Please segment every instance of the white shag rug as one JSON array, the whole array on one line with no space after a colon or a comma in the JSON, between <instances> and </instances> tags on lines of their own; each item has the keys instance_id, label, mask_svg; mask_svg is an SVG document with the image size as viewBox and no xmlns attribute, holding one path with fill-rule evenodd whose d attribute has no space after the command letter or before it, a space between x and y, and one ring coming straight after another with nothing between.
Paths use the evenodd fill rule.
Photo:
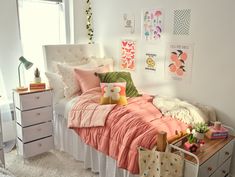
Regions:
<instances>
[{"instance_id":1,"label":"white shag rug","mask_svg":"<svg viewBox=\"0 0 235 177\"><path fill-rule=\"evenodd\" d=\"M16 176L17 177L96 177L100 176L96 173L91 172L91 170L87 169L89 170L84 169L84 167L83 163L75 160L69 155L63 152L57 151L55 150L48 152L42 154L25 160L20 156L16 154L18 153L14 150L9 153L5 153L6 169Z\"/></svg>"}]
</instances>

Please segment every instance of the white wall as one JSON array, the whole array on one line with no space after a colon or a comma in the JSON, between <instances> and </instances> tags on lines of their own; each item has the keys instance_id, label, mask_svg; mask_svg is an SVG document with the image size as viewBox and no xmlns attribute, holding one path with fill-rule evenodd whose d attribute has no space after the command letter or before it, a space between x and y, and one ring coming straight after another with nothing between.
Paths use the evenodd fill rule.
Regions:
<instances>
[{"instance_id":1,"label":"white wall","mask_svg":"<svg viewBox=\"0 0 235 177\"><path fill-rule=\"evenodd\" d=\"M194 101L213 106L216 110L220 120L225 123L235 128L235 114L234 110L235 90L235 84L234 80L235 72L235 59L234 57L235 47L234 43L235 39L235 13L234 9L235 5L235 1L229 0L179 0L175 1L169 0L150 0L146 1L140 0L101 0L97 1L93 0L92 3L93 7L95 36L95 40L103 44L106 50L106 55L114 57L118 63L118 59L120 55L120 43L121 39L130 38L137 40L137 68L135 72L131 72L138 88L143 89L153 94L160 94L176 96L187 100ZM176 42L191 43L195 44L194 51L192 79L190 84L180 83L176 83L169 81L164 78L164 70L165 48L167 42ZM141 22L141 12L142 8L162 8L165 12L165 32L161 41L149 43L140 40ZM172 35L173 13L173 9L184 9L188 8L192 10L191 19L191 36L176 36ZM122 32L121 25L121 14L127 12L134 13L136 18L136 30L134 35L127 35ZM144 62L144 56L146 52L158 52L161 56L157 72L145 71L143 66ZM84 24L87 18L81 19L85 13L82 5L76 7L75 18L79 19L76 25L77 27L76 42L84 42L84 39L87 39L84 30ZM83 1L79 0L80 4Z\"/></svg>"},{"instance_id":2,"label":"white wall","mask_svg":"<svg viewBox=\"0 0 235 177\"><path fill-rule=\"evenodd\" d=\"M18 60L22 53L21 45L19 37L19 32L17 18L16 1L14 0L0 0L1 5L0 6L0 65L2 70L3 76L4 81L7 89L7 93L10 98L11 96L12 90L10 89L16 88L18 85L18 74L17 72Z\"/></svg>"},{"instance_id":3,"label":"white wall","mask_svg":"<svg viewBox=\"0 0 235 177\"><path fill-rule=\"evenodd\" d=\"M86 4L84 0L73 0L74 9L74 42L77 43L86 43L87 41L86 23L86 17L85 10Z\"/></svg>"},{"instance_id":4,"label":"white wall","mask_svg":"<svg viewBox=\"0 0 235 177\"><path fill-rule=\"evenodd\" d=\"M147 1L137 0L118 0L100 0L98 1L92 1L94 17L95 40L103 44L106 50L106 55L114 57L118 63L118 59L120 55L120 45L121 39L129 38L137 40L137 68L135 72L132 72L136 85L153 94L164 94L177 96L188 100L192 100L207 104L215 107L221 119L226 123L232 125L235 129L235 116L233 102L235 98L235 85L233 77L235 73L234 67L235 63L233 56L235 36L235 23L234 19L235 13L233 9L235 5L235 1L228 0L224 1L218 0L206 0L208 1L199 0L195 1L191 0L180 0L176 1L166 0L151 0ZM164 71L165 49L167 42L177 42L192 43L195 45L194 50L192 82L188 84L184 83L177 83L169 81L164 78ZM141 12L142 8L155 8L153 7L162 8L165 12L165 32L162 39L156 42L149 42L141 41L140 35L141 27ZM176 36L172 35L173 9L183 9L185 8L192 9L191 20L191 35L187 36ZM84 42L87 38L84 26L86 20L85 16L84 5L81 1L77 0L78 4L75 14L75 19L79 19L75 24L77 32L75 37L77 42ZM121 15L126 12L134 13L136 18L136 25L135 34L131 35L123 34L121 26ZM143 67L144 61L144 56L146 52L156 52L161 54L160 63L157 72L145 71Z\"/></svg>"}]
</instances>

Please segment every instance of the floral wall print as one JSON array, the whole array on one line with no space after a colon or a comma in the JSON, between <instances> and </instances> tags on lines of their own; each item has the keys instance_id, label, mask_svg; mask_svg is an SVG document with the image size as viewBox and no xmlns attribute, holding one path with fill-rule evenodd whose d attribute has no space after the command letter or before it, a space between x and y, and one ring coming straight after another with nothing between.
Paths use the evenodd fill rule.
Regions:
<instances>
[{"instance_id":1,"label":"floral wall print","mask_svg":"<svg viewBox=\"0 0 235 177\"><path fill-rule=\"evenodd\" d=\"M145 40L156 40L160 39L162 34L163 28L163 14L162 10L158 9L154 9L150 10L143 10L142 21L142 38Z\"/></svg>"},{"instance_id":2,"label":"floral wall print","mask_svg":"<svg viewBox=\"0 0 235 177\"><path fill-rule=\"evenodd\" d=\"M174 25L173 34L176 35L189 35L190 28L191 14L191 9L184 9L180 10L175 10L174 13Z\"/></svg>"},{"instance_id":3,"label":"floral wall print","mask_svg":"<svg viewBox=\"0 0 235 177\"><path fill-rule=\"evenodd\" d=\"M130 33L134 33L135 29L135 18L134 14L132 14L124 13L123 16L123 25L124 31Z\"/></svg>"},{"instance_id":4,"label":"floral wall print","mask_svg":"<svg viewBox=\"0 0 235 177\"><path fill-rule=\"evenodd\" d=\"M126 69L133 70L135 69L135 54L136 46L136 42L131 40L123 40L121 43L121 51L120 66L122 69Z\"/></svg>"},{"instance_id":5,"label":"floral wall print","mask_svg":"<svg viewBox=\"0 0 235 177\"><path fill-rule=\"evenodd\" d=\"M157 55L155 54L146 53L145 68L147 70L157 71L156 70L157 63L156 59Z\"/></svg>"},{"instance_id":6,"label":"floral wall print","mask_svg":"<svg viewBox=\"0 0 235 177\"><path fill-rule=\"evenodd\" d=\"M165 69L167 77L174 80L183 81L189 81L191 80L192 66L193 50L193 46L190 44L169 44L168 48L168 52L166 56Z\"/></svg>"}]
</instances>

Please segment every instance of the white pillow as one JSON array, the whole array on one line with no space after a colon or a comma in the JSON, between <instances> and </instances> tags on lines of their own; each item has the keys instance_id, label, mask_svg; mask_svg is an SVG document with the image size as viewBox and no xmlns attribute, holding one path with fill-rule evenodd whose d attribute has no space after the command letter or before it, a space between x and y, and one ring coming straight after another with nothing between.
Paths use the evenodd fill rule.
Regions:
<instances>
[{"instance_id":1,"label":"white pillow","mask_svg":"<svg viewBox=\"0 0 235 177\"><path fill-rule=\"evenodd\" d=\"M75 61L67 61L69 62L63 61L52 61L52 71L58 73L58 69L57 66L58 64L72 66L84 65L91 62L89 58L82 58L81 60Z\"/></svg>"},{"instance_id":2,"label":"white pillow","mask_svg":"<svg viewBox=\"0 0 235 177\"><path fill-rule=\"evenodd\" d=\"M113 71L114 64L114 60L111 58L97 58L93 57L89 59L90 61L94 60L97 64L98 66L107 65L109 66L109 70L112 71Z\"/></svg>"},{"instance_id":3,"label":"white pillow","mask_svg":"<svg viewBox=\"0 0 235 177\"><path fill-rule=\"evenodd\" d=\"M57 64L57 66L59 73L62 77L62 79L64 86L64 94L66 98L69 98L77 94L81 93L81 89L78 82L75 77L74 69L76 68L81 69L87 69L91 68L96 67L98 66L96 62L92 61L88 63L83 65L75 66L70 66L62 64Z\"/></svg>"},{"instance_id":4,"label":"white pillow","mask_svg":"<svg viewBox=\"0 0 235 177\"><path fill-rule=\"evenodd\" d=\"M63 82L61 76L55 73L47 72L45 72L45 74L48 79L49 84L52 89L53 87L53 102L56 103L63 98L64 98L64 89Z\"/></svg>"}]
</instances>

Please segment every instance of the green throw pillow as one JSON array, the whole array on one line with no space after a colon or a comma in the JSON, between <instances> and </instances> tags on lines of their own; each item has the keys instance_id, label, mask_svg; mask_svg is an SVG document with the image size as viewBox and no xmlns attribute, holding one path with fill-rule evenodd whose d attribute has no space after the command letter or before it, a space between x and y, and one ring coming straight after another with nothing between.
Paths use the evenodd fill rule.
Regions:
<instances>
[{"instance_id":1,"label":"green throw pillow","mask_svg":"<svg viewBox=\"0 0 235 177\"><path fill-rule=\"evenodd\" d=\"M129 97L134 97L139 96L139 94L132 80L131 75L129 72L109 72L105 73L97 73L95 74L99 77L101 82L106 83L122 82L126 82L126 95Z\"/></svg>"}]
</instances>

